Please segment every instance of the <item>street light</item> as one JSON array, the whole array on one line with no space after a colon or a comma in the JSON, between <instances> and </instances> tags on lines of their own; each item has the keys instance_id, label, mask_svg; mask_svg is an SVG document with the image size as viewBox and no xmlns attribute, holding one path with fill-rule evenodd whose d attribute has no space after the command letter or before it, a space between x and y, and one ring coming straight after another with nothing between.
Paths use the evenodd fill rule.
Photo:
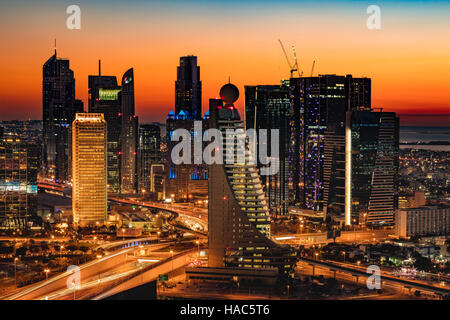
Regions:
<instances>
[{"instance_id":1,"label":"street light","mask_svg":"<svg viewBox=\"0 0 450 320\"><path fill-rule=\"evenodd\" d=\"M20 259L16 257L14 259L14 273L15 281L15 285L17 285L17 275L16 271L17 261Z\"/></svg>"},{"instance_id":2,"label":"street light","mask_svg":"<svg viewBox=\"0 0 450 320\"><path fill-rule=\"evenodd\" d=\"M197 239L196 243L198 247L198 257L200 257L199 243L199 242Z\"/></svg>"},{"instance_id":3,"label":"street light","mask_svg":"<svg viewBox=\"0 0 450 320\"><path fill-rule=\"evenodd\" d=\"M44 269L44 271L46 275L46 280L48 280L48 273L51 271L48 269Z\"/></svg>"},{"instance_id":4,"label":"street light","mask_svg":"<svg viewBox=\"0 0 450 320\"><path fill-rule=\"evenodd\" d=\"M172 263L172 273L173 271L173 267L174 269L173 262L173 252L174 254L173 250L170 250Z\"/></svg>"},{"instance_id":5,"label":"street light","mask_svg":"<svg viewBox=\"0 0 450 320\"><path fill-rule=\"evenodd\" d=\"M344 264L346 260L346 253L344 250L342 253L344 257Z\"/></svg>"}]
</instances>

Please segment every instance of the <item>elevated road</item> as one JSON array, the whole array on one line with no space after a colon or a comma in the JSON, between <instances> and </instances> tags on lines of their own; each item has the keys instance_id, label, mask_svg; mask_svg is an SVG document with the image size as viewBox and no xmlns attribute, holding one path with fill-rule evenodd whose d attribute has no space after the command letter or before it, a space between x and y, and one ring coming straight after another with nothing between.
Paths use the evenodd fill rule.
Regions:
<instances>
[{"instance_id":1,"label":"elevated road","mask_svg":"<svg viewBox=\"0 0 450 320\"><path fill-rule=\"evenodd\" d=\"M434 286L417 280L408 280L399 278L389 275L385 273L381 273L381 279L382 283L384 282L396 285L408 289L414 289L429 292L443 296L450 295L450 290L447 288L438 286ZM312 266L327 269L331 271L351 274L353 276L357 279L360 277L365 279L371 275L366 272L359 267L350 267L347 263L347 265L338 264L328 261L314 260L307 258L302 257L298 260Z\"/></svg>"}]
</instances>

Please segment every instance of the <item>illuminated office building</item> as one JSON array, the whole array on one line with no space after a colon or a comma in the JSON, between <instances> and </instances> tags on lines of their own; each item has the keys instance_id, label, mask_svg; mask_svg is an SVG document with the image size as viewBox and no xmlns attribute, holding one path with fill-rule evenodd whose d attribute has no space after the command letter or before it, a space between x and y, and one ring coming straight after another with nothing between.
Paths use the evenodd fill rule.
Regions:
<instances>
[{"instance_id":1,"label":"illuminated office building","mask_svg":"<svg viewBox=\"0 0 450 320\"><path fill-rule=\"evenodd\" d=\"M279 171L275 174L261 176L263 187L268 198L269 208L270 212L283 215L288 214L289 197L288 186L288 169L289 163L288 158L290 126L289 128L290 115L289 83L284 82L280 85L267 85L245 86L245 112L246 130L251 129L267 129L267 141L272 141L271 133L271 129L275 129L279 130L279 142L278 157L272 156L271 144L267 144L268 155L272 157L272 161L278 161ZM260 169L263 165L258 160L258 166Z\"/></svg>"},{"instance_id":2,"label":"illuminated office building","mask_svg":"<svg viewBox=\"0 0 450 320\"><path fill-rule=\"evenodd\" d=\"M73 157L73 191L72 202L73 218L74 224L81 226L92 226L98 223L103 224L106 218L107 210L107 128L103 114L85 113L78 113L73 123L72 135Z\"/></svg>"},{"instance_id":3,"label":"illuminated office building","mask_svg":"<svg viewBox=\"0 0 450 320\"><path fill-rule=\"evenodd\" d=\"M239 96L239 90L232 84L227 84L219 92L226 105L211 104L210 115L210 127L218 129L222 133L223 143L220 152L226 156L228 148L232 148L234 159L233 163L225 162L224 164L216 163L209 165L209 196L208 200L209 224L209 267L277 268L281 274L286 274L291 272L296 260L295 253L288 247L284 247L271 240L269 210L256 164L250 162L250 150L247 143L242 145L236 137L243 137L244 124L233 104ZM239 130L243 130L233 135L225 134L227 130ZM245 162L238 163L238 156L245 154Z\"/></svg>"},{"instance_id":4,"label":"illuminated office building","mask_svg":"<svg viewBox=\"0 0 450 320\"><path fill-rule=\"evenodd\" d=\"M0 140L0 229L23 229L33 226L37 212L37 175L39 168L39 148L37 143L14 136L5 134Z\"/></svg>"}]
</instances>

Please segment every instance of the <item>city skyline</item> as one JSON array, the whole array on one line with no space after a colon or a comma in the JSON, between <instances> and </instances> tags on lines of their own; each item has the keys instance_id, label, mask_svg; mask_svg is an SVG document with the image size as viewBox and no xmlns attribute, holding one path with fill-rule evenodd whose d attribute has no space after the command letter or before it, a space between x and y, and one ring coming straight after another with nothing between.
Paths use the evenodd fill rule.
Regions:
<instances>
[{"instance_id":1,"label":"city skyline","mask_svg":"<svg viewBox=\"0 0 450 320\"><path fill-rule=\"evenodd\" d=\"M289 78L289 69L277 40L283 41L291 58L290 45L296 46L300 67L306 76L310 75L312 63L316 59L314 74L351 74L355 77L368 76L373 80L373 106L398 113L401 117L401 125L445 125L450 120L448 82L445 75L450 69L447 59L450 53L450 45L442 40L450 30L444 16L450 11L448 3L401 2L397 4L388 1L381 4L382 30L369 30L366 26L366 5L348 1L330 4L326 10L313 3L284 1L276 6L267 2L246 1L242 3L194 2L190 5L168 3L132 1L134 5L127 9L120 3L104 5L101 0L92 3L81 2L82 21L81 30L68 30L65 25L65 4L51 2L53 6L40 6L38 2L26 6L21 2L7 5L9 14L0 22L0 28L11 30L4 36L9 49L2 53L1 66L9 76L1 79L0 108L4 119L40 119L41 97L40 65L52 54L54 37L57 39L58 56L68 58L74 73L77 96L87 105L88 75L96 74L98 59L102 59L104 74L123 74L130 66L134 67L136 79L136 112L144 122L163 121L167 113L175 106L174 92L175 68L181 56L195 54L202 69L202 113L207 109L209 99L217 96L218 88L229 79L243 92L244 85L279 84L280 80ZM209 22L234 14L231 23L221 26ZM236 106L242 114L245 103L241 101ZM32 46L34 54L30 55L27 46ZM181 24L178 19L181 15L185 18ZM20 95L20 91L26 91L28 95Z\"/></svg>"},{"instance_id":2,"label":"city skyline","mask_svg":"<svg viewBox=\"0 0 450 320\"><path fill-rule=\"evenodd\" d=\"M274 317L294 300L301 301L302 308L311 301L374 300L450 300L450 82L449 1L381 1L373 4L352 0L314 2L309 0L131 0L127 1L83 0L75 4L53 0L0 0L2 38L5 48L1 53L0 105L0 300L159 300L155 310L180 316L205 316Z\"/></svg>"}]
</instances>

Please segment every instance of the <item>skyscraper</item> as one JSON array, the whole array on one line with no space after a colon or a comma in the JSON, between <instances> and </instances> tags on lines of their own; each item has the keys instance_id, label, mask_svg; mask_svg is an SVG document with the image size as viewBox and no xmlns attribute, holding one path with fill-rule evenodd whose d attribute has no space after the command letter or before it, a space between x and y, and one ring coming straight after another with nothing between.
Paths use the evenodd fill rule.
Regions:
<instances>
[{"instance_id":1,"label":"skyscraper","mask_svg":"<svg viewBox=\"0 0 450 320\"><path fill-rule=\"evenodd\" d=\"M288 247L282 246L271 240L269 211L256 164L252 164L250 160L250 149L246 143L243 150L238 140L242 139L244 124L233 104L237 100L239 93L237 88L230 83L222 87L220 94L226 104L222 107L217 104L211 104L210 115L210 128L218 129L222 133L223 144L214 152L221 152L224 156L232 147L233 163L225 162L225 164L215 163L209 165L209 196L208 200L209 224L209 267L219 267L270 268L276 267L282 275L291 272L296 260L295 253ZM244 151L245 161L242 163L237 160ZM233 130L237 134L227 134L227 130Z\"/></svg>"},{"instance_id":2,"label":"skyscraper","mask_svg":"<svg viewBox=\"0 0 450 320\"><path fill-rule=\"evenodd\" d=\"M351 218L369 224L394 224L395 212L398 208L398 177L399 155L399 120L394 112L381 112L371 111L356 111L352 112L351 128L352 158L351 162L352 174L352 187L351 191L352 207Z\"/></svg>"},{"instance_id":3,"label":"skyscraper","mask_svg":"<svg viewBox=\"0 0 450 320\"><path fill-rule=\"evenodd\" d=\"M194 163L194 146L195 122L199 122L204 132L208 127L208 115L205 115L204 120L198 120L188 119L182 110L177 116L172 110L168 115L166 121L166 139L167 143L166 164L166 195L177 201L195 201L195 199L206 199L208 192L208 171L207 166L203 163ZM179 141L173 141L174 133L178 129L184 129L191 133L191 159L190 163L175 164L172 160L172 149Z\"/></svg>"},{"instance_id":4,"label":"skyscraper","mask_svg":"<svg viewBox=\"0 0 450 320\"><path fill-rule=\"evenodd\" d=\"M200 121L203 130L207 129L207 120L210 115L206 114L202 118L200 68L197 64L197 56L180 57L180 66L177 67L177 79L175 83L175 112L171 111L167 116L166 123L166 140L167 144L166 163L166 194L178 201L189 201L197 199L205 199L208 193L207 186L207 182L208 176L206 164L195 164L193 157L191 163L185 164L174 164L171 157L172 149L177 142L171 140L176 129L184 129L192 133L194 139L194 129L195 121Z\"/></svg>"},{"instance_id":5,"label":"skyscraper","mask_svg":"<svg viewBox=\"0 0 450 320\"><path fill-rule=\"evenodd\" d=\"M279 170L277 174L261 176L263 186L268 199L270 213L271 212L283 215L288 214L288 198L289 194L288 189L288 167L289 165L288 156L290 133L290 109L289 84L284 82L279 85L267 85L245 86L245 94L246 130L251 129L263 129L267 130L268 141L271 141L271 129L275 129L279 130L279 147L277 159L274 157L271 149L271 144L267 144L268 154L273 160L278 162ZM258 168L262 167L261 161L258 161Z\"/></svg>"},{"instance_id":6,"label":"skyscraper","mask_svg":"<svg viewBox=\"0 0 450 320\"><path fill-rule=\"evenodd\" d=\"M75 103L75 81L73 72L69 66L69 60L57 58L56 48L54 54L43 64L43 160L44 172L47 177L61 183L68 181L69 175L69 165L70 155L69 138L70 126L75 117L75 114L80 107L80 103Z\"/></svg>"},{"instance_id":7,"label":"skyscraper","mask_svg":"<svg viewBox=\"0 0 450 320\"><path fill-rule=\"evenodd\" d=\"M161 144L161 132L159 124L140 124L139 127L139 192L144 194L150 192L151 188L151 181L152 165L158 164L162 164L162 159L160 150Z\"/></svg>"},{"instance_id":8,"label":"skyscraper","mask_svg":"<svg viewBox=\"0 0 450 320\"><path fill-rule=\"evenodd\" d=\"M131 68L125 72L122 78L121 89L122 124L121 139L121 193L136 193L138 186L137 158L138 128L138 119L135 113L134 80L134 75L133 68Z\"/></svg>"},{"instance_id":9,"label":"skyscraper","mask_svg":"<svg viewBox=\"0 0 450 320\"><path fill-rule=\"evenodd\" d=\"M348 111L360 109L365 110L370 109L371 103L371 80L367 78L354 78L350 75L345 76L329 75L315 77L290 78L291 111L290 124L291 129L289 155L289 178L290 200L291 204L317 211L322 211L324 207L324 168L332 166L336 173L343 175L345 162L342 161L342 143L345 138L347 121L346 116ZM330 163L324 164L325 151L333 157ZM330 194L327 199L335 199Z\"/></svg>"},{"instance_id":10,"label":"skyscraper","mask_svg":"<svg viewBox=\"0 0 450 320\"><path fill-rule=\"evenodd\" d=\"M78 113L72 127L73 165L73 191L72 200L73 220L75 225L82 226L93 226L98 222L103 224L106 218L107 210L107 128L103 114L85 113Z\"/></svg>"},{"instance_id":11,"label":"skyscraper","mask_svg":"<svg viewBox=\"0 0 450 320\"><path fill-rule=\"evenodd\" d=\"M177 67L177 79L175 83L175 113L178 115L182 110L188 119L192 119L201 120L202 116L201 109L201 91L200 68L197 64L197 56L186 56L184 57L180 57L180 66Z\"/></svg>"},{"instance_id":12,"label":"skyscraper","mask_svg":"<svg viewBox=\"0 0 450 320\"><path fill-rule=\"evenodd\" d=\"M37 210L37 175L39 167L39 146L34 142L30 141L14 136L6 135L0 138L0 229L24 229L36 218Z\"/></svg>"},{"instance_id":13,"label":"skyscraper","mask_svg":"<svg viewBox=\"0 0 450 320\"><path fill-rule=\"evenodd\" d=\"M100 60L99 63L99 74L96 76L90 75L88 79L88 91L89 113L103 113L107 126L108 162L108 191L119 194L121 181L120 176L120 162L122 122L121 99L121 87L117 85L117 80L115 76L107 76L101 75Z\"/></svg>"}]
</instances>

